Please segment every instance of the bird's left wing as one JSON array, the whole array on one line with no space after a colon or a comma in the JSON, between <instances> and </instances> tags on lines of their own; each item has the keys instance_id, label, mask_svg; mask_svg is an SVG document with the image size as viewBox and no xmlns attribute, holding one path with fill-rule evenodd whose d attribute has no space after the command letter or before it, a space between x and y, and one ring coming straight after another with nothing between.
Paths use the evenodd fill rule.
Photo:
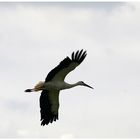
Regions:
<instances>
[{"instance_id":1,"label":"bird's left wing","mask_svg":"<svg viewBox=\"0 0 140 140\"><path fill-rule=\"evenodd\" d=\"M81 63L85 58L87 54L86 55L86 51L83 51L83 48L81 51L77 51L76 53L73 52L71 56L71 60L69 57L67 57L62 61L61 61L59 65L54 68L54 69L50 71L45 80L45 82L47 82L51 80L56 80L63 81L68 73L75 69L80 63L81 65Z\"/></svg>"},{"instance_id":2,"label":"bird's left wing","mask_svg":"<svg viewBox=\"0 0 140 140\"><path fill-rule=\"evenodd\" d=\"M52 122L57 120L58 118L59 101L59 91L55 90L51 91L45 90L43 90L40 97L40 106L41 120L40 118L41 122L41 125L48 125L49 123L53 123Z\"/></svg>"}]
</instances>

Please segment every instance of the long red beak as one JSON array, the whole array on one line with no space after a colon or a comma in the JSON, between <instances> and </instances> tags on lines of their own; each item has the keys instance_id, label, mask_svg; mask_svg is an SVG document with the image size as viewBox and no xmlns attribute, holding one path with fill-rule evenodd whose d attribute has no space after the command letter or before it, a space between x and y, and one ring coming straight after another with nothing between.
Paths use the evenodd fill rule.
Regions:
<instances>
[{"instance_id":1,"label":"long red beak","mask_svg":"<svg viewBox=\"0 0 140 140\"><path fill-rule=\"evenodd\" d=\"M94 89L94 88L84 83L84 86L88 87L92 89Z\"/></svg>"}]
</instances>

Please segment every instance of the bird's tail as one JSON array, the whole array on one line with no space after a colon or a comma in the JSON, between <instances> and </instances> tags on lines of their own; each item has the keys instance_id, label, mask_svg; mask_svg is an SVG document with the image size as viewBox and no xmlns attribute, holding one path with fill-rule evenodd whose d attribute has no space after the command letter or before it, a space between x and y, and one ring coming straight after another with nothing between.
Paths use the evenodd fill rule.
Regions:
<instances>
[{"instance_id":1,"label":"bird's tail","mask_svg":"<svg viewBox=\"0 0 140 140\"><path fill-rule=\"evenodd\" d=\"M35 90L33 89L26 89L25 92L33 92Z\"/></svg>"},{"instance_id":2,"label":"bird's tail","mask_svg":"<svg viewBox=\"0 0 140 140\"><path fill-rule=\"evenodd\" d=\"M42 90L43 90L44 84L44 82L40 81L39 83L35 85L33 89L26 89L25 92L36 92Z\"/></svg>"}]
</instances>

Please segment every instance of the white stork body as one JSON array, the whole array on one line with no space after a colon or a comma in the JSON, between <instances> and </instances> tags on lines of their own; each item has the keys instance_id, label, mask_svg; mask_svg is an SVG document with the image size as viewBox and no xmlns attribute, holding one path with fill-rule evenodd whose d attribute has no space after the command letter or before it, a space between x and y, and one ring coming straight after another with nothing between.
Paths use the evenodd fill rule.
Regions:
<instances>
[{"instance_id":1,"label":"white stork body","mask_svg":"<svg viewBox=\"0 0 140 140\"><path fill-rule=\"evenodd\" d=\"M81 81L78 82L74 84L69 84L64 81L65 78L67 74L73 70L85 59L86 55L86 51L80 50L82 51L77 51L75 54L73 51L71 58L67 57L62 61L61 60L60 64L51 71L50 72L47 76L45 80L45 82L40 82L32 89L28 89L24 91L26 92L30 92L43 90L42 91L40 98L40 104L41 122L42 120L41 125L47 125L52 122L57 120L58 118L59 100L59 94L60 90L67 89L80 85L82 86L86 86L90 88L93 88Z\"/></svg>"},{"instance_id":2,"label":"white stork body","mask_svg":"<svg viewBox=\"0 0 140 140\"><path fill-rule=\"evenodd\" d=\"M52 81L50 82L44 83L45 89L49 90L53 90L53 89L57 90L61 90L70 88L72 86L69 84L64 82L56 81Z\"/></svg>"},{"instance_id":3,"label":"white stork body","mask_svg":"<svg viewBox=\"0 0 140 140\"><path fill-rule=\"evenodd\" d=\"M82 81L78 82L74 84L70 84L65 82L64 80L63 82L57 81L52 81L45 83L44 81L44 91L45 89L48 90L54 90L52 89L58 90L62 90L72 88L79 85L82 85Z\"/></svg>"}]
</instances>

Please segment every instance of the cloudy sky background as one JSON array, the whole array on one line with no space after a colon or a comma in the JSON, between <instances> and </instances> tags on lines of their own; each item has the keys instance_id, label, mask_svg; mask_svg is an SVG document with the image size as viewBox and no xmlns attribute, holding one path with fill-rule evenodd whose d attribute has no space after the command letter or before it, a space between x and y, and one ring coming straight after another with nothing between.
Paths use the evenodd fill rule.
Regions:
<instances>
[{"instance_id":1,"label":"cloudy sky background","mask_svg":"<svg viewBox=\"0 0 140 140\"><path fill-rule=\"evenodd\" d=\"M140 3L110 3L94 3L0 3L0 83L1 87L0 100L0 138L67 138L128 138L140 138L140 54ZM88 55L83 63L74 71L67 76L66 81L72 83L82 80L95 88L94 90L82 87L78 87L61 92L60 98L59 121L44 127L40 126L40 114L39 101L40 93L25 94L24 90L33 86L39 81L44 79L49 71L53 68L64 58L71 55L72 52L82 48L86 50Z\"/></svg>"}]
</instances>

